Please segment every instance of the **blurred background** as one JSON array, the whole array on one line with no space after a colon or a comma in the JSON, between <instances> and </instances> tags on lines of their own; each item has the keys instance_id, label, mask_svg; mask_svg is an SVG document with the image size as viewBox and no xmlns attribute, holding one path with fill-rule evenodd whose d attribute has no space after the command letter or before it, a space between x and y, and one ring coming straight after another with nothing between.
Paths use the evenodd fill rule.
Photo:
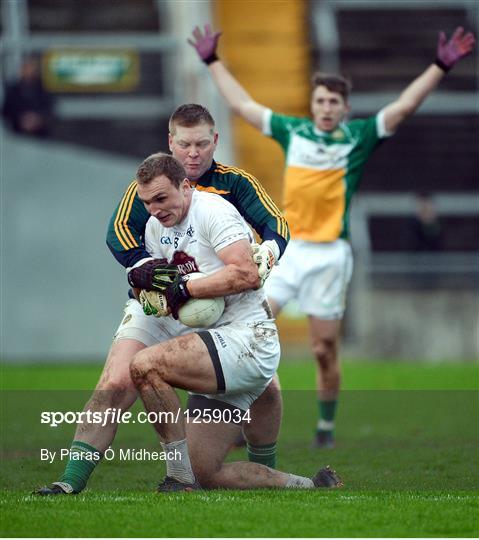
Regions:
<instances>
[{"instance_id":1,"label":"blurred background","mask_svg":"<svg viewBox=\"0 0 479 540\"><path fill-rule=\"evenodd\" d=\"M172 111L183 102L197 102L209 107L221 135L216 159L247 169L260 179L280 206L281 201L283 156L279 147L237 118L232 118L193 49L185 42L193 27L210 21L224 32L218 52L233 72L259 102L286 114L309 115L310 74L315 70L338 71L353 79L352 117L374 115L434 60L439 29L451 33L458 24L479 33L479 2L475 0L288 0L1 0L0 99L3 104L1 139L1 358L9 361L47 361L103 360L121 316L127 290L126 275L106 248L105 235L109 219L140 162L150 153L167 149L167 120ZM343 357L358 358L452 360L473 360L479 357L479 61L477 46L474 54L460 63L414 116L369 161L352 209L352 242L355 255L355 269L344 327ZM280 318L282 344L287 358L309 354L306 322L292 303ZM33 113L21 116L26 102Z\"/></svg>"}]
</instances>

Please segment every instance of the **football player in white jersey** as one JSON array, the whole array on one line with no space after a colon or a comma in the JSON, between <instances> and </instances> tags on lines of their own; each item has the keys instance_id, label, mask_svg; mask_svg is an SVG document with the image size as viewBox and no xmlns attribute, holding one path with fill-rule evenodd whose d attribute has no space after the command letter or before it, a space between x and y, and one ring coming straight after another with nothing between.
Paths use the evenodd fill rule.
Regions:
<instances>
[{"instance_id":1,"label":"football player in white jersey","mask_svg":"<svg viewBox=\"0 0 479 540\"><path fill-rule=\"evenodd\" d=\"M254 100L227 69L215 53L221 32L214 32L207 24L204 31L197 27L190 42L208 68L214 81L233 111L264 134L276 140L285 151L284 206L285 215L290 227L291 239L279 266L275 267L265 287L275 317L289 299L297 298L301 311L309 316L312 349L318 366L317 378L319 417L314 443L316 447L330 448L334 446L334 422L340 383L340 370L338 356L341 322L344 313L346 293L352 272L352 255L349 243L349 209L352 196L359 184L364 165L381 140L393 134L403 121L411 116L453 66L474 49L475 36L459 26L449 40L442 31L439 36L436 60L404 89L397 99L382 109L377 115L364 119L344 120L350 109L348 101L350 82L338 75L317 73L314 77L311 98L311 118L297 118L276 113Z\"/></svg>"},{"instance_id":2,"label":"football player in white jersey","mask_svg":"<svg viewBox=\"0 0 479 540\"><path fill-rule=\"evenodd\" d=\"M238 434L249 407L268 385L278 366L280 351L278 336L251 252L252 234L237 210L220 196L192 189L181 164L172 157L165 154L154 154L144 161L137 172L138 194L151 216L146 228L145 243L148 252L156 258L166 260L163 292L171 315L158 319L144 315L136 304L136 312L132 312L135 328L144 329L143 343L151 346L135 354L130 367L130 374L148 412L162 415L175 421L158 421L153 424L159 436L166 456L167 474L158 491L193 490L201 486L206 488L337 487L342 483L333 470L323 469L312 479L277 471L261 464L242 462L223 464L228 450ZM178 309L191 298L205 298L225 296L225 310L213 328L196 332L178 321ZM188 422L188 412L185 420L175 388L183 388L195 394L189 412L203 418L201 422ZM206 277L188 281L187 274L199 271Z\"/></svg>"}]
</instances>

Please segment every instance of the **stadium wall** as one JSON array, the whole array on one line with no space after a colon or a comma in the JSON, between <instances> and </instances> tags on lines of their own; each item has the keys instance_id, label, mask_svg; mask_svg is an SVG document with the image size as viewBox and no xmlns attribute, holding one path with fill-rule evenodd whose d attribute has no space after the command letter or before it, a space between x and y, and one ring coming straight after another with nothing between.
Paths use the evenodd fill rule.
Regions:
<instances>
[{"instance_id":1,"label":"stadium wall","mask_svg":"<svg viewBox=\"0 0 479 540\"><path fill-rule=\"evenodd\" d=\"M125 188L134 176L138 162L94 150L87 150L53 142L38 142L12 135L0 129L2 152L1 189L2 238L1 281L1 359L13 360L70 361L78 358L101 359L105 357L115 330L120 321L127 291L125 272L110 254L105 243L106 229L111 215Z\"/></svg>"}]
</instances>

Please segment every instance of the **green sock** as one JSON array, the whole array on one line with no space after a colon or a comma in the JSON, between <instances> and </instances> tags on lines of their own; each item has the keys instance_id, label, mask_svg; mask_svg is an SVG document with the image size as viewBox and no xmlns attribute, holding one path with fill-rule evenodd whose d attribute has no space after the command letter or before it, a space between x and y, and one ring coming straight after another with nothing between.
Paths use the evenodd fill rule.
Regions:
<instances>
[{"instance_id":1,"label":"green sock","mask_svg":"<svg viewBox=\"0 0 479 540\"><path fill-rule=\"evenodd\" d=\"M97 450L88 444L80 441L73 441L70 450L69 458L64 472L59 481L71 484L74 492L78 493L84 489L91 474L102 457L102 453Z\"/></svg>"},{"instance_id":2,"label":"green sock","mask_svg":"<svg viewBox=\"0 0 479 540\"><path fill-rule=\"evenodd\" d=\"M262 464L274 469L276 466L276 442L264 445L251 445L247 442L247 447L248 457L249 461Z\"/></svg>"},{"instance_id":3,"label":"green sock","mask_svg":"<svg viewBox=\"0 0 479 540\"><path fill-rule=\"evenodd\" d=\"M329 431L334 431L334 421L336 412L337 404L337 400L318 400L319 410L319 416L320 416L317 429L318 432Z\"/></svg>"}]
</instances>

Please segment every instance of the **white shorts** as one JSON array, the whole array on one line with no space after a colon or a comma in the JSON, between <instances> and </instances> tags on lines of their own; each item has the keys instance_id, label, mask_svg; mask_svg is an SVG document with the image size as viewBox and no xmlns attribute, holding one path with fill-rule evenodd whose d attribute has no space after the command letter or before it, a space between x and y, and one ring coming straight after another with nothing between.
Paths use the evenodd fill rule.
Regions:
<instances>
[{"instance_id":1,"label":"white shorts","mask_svg":"<svg viewBox=\"0 0 479 540\"><path fill-rule=\"evenodd\" d=\"M138 301L131 299L126 302L123 319L113 340L132 339L139 341L147 346L151 346L179 336L195 332L199 335L206 345L210 353L217 377L218 385L218 393L213 395L205 394L206 397L226 402L243 410L247 410L250 406L262 393L271 380L278 367L280 356L280 348L277 329L273 321L246 322L234 323L209 330L195 330L186 327L171 317L157 318L145 315Z\"/></svg>"},{"instance_id":2,"label":"white shorts","mask_svg":"<svg viewBox=\"0 0 479 540\"><path fill-rule=\"evenodd\" d=\"M353 260L351 248L348 242L342 239L329 243L315 243L298 240L291 240L288 245L283 256L280 260L279 265L274 267L264 286L267 297L275 302L282 308L290 300L294 298L298 300L300 311L320 319L331 320L341 319L344 313L347 289L351 278L353 266Z\"/></svg>"}]
</instances>

